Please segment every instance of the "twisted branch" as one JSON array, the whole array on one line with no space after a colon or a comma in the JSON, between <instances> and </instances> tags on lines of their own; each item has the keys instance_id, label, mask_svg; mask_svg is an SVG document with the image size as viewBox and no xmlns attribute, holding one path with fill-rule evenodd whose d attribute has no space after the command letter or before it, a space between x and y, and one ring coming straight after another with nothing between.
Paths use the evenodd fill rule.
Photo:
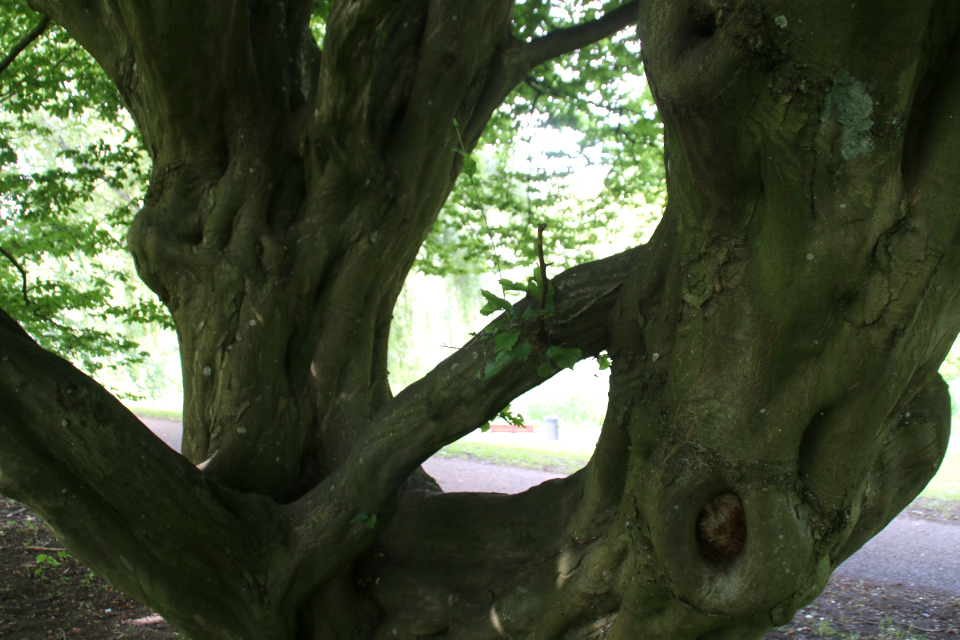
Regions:
<instances>
[{"instance_id":1,"label":"twisted branch","mask_svg":"<svg viewBox=\"0 0 960 640\"><path fill-rule=\"evenodd\" d=\"M22 51L24 51L29 45L43 34L49 25L50 21L49 17L43 16L41 20L36 27L23 37L0 62L0 73L4 72Z\"/></svg>"}]
</instances>

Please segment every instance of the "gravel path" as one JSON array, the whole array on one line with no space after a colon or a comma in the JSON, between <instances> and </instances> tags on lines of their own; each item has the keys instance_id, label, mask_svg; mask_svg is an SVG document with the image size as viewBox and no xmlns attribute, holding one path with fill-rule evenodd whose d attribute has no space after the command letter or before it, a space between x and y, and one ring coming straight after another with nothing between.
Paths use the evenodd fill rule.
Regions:
<instances>
[{"instance_id":1,"label":"gravel path","mask_svg":"<svg viewBox=\"0 0 960 640\"><path fill-rule=\"evenodd\" d=\"M837 569L834 575L881 584L936 589L960 597L960 522L935 522L902 514ZM518 493L550 479L564 477L560 474L498 466L450 458L432 458L424 464L425 470L433 476L445 491L470 492ZM174 449L179 451L181 434L179 423L161 420L142 419L144 423Z\"/></svg>"}]
</instances>

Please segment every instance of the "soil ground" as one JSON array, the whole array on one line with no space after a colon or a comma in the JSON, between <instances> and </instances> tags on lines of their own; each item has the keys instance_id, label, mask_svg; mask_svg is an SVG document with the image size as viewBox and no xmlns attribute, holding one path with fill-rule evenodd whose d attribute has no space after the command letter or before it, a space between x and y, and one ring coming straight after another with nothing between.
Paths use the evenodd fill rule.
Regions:
<instances>
[{"instance_id":1,"label":"soil ground","mask_svg":"<svg viewBox=\"0 0 960 640\"><path fill-rule=\"evenodd\" d=\"M0 497L0 638L8 640L173 640L180 637L166 622L142 605L116 591L62 549L55 537L31 510L19 503ZM838 640L954 640L960 637L960 599L957 595L898 585L879 585L835 577L817 600L797 613L792 623L769 633L764 640L811 640L824 638ZM960 504L919 500L906 511L910 517L954 521L960 520Z\"/></svg>"}]
</instances>

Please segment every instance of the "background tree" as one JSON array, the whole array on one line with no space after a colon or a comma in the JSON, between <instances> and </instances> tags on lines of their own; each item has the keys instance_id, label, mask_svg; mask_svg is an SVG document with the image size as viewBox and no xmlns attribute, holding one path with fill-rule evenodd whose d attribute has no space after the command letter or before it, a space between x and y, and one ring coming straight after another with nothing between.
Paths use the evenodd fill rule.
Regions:
<instances>
[{"instance_id":1,"label":"background tree","mask_svg":"<svg viewBox=\"0 0 960 640\"><path fill-rule=\"evenodd\" d=\"M102 384L131 396L127 376L152 385L147 394L161 393L164 375L155 361L146 361L138 341L155 342L156 326L171 326L167 314L134 281L132 262L123 248L126 229L146 188L149 167L136 132L116 89L94 60L56 25L45 20L32 30L37 18L22 0L0 1L0 50L12 51L2 63L0 99L2 139L8 162L0 168L0 183L5 194L3 244L8 258L0 263L0 275L9 286L0 289L0 300L42 345L66 357L88 374L111 368ZM591 245L624 234L614 212L632 200L655 201L662 195L662 159L659 126L648 91L636 92L637 75L611 73L634 61L640 45L627 33L543 65L504 102L480 140L482 172L476 179L457 182L413 268L421 273L457 277L451 285L460 306L476 315L475 302L482 300L476 281L465 291L465 279L496 266L502 271L536 261L535 224L548 222L544 245L553 265L564 267L593 256ZM393 315L390 369L394 382L416 380L437 361L435 354L411 343L412 329ZM604 164L608 187L585 202L568 193L572 168ZM571 21L574 7L555 6L556 17L532 4L514 15L520 31L538 29L540 12L552 27L561 17ZM536 166L548 157L531 143L544 125L562 129L566 145L558 149L553 135L548 166ZM311 19L311 31L322 37L329 7L318 6ZM646 180L625 190L625 177L641 170ZM31 309L25 286L37 300ZM423 357L429 367L410 365ZM517 162L518 144L527 148Z\"/></svg>"},{"instance_id":2,"label":"background tree","mask_svg":"<svg viewBox=\"0 0 960 640\"><path fill-rule=\"evenodd\" d=\"M132 123L122 106L115 88L94 60L61 29L29 11L24 2L5 0L0 5L0 46L12 54L0 63L0 265L0 305L14 315L41 345L65 356L91 375L105 368L116 370L143 363L144 357L128 325L169 325L169 319L156 299L138 292L123 236L138 207L148 168Z\"/></svg>"},{"instance_id":3,"label":"background tree","mask_svg":"<svg viewBox=\"0 0 960 640\"><path fill-rule=\"evenodd\" d=\"M520 31L516 9L550 10L545 3L357 0L323 4L322 54L312 33L310 3L35 1L31 5L52 18L97 59L121 93L153 162L150 185L128 236L140 275L170 309L181 342L185 393L185 458L170 452L98 385L35 344L9 315L0 315L0 489L36 508L80 557L194 638L463 637L758 638L820 592L832 569L889 521L932 476L947 445L950 397L936 370L957 334L958 139L960 135L960 2L911 3L629 2L565 26L543 19L539 29ZM614 257L572 268L553 281L555 312L524 325L516 343L530 352L483 376L486 363L508 344L501 329L485 332L394 398L387 383L387 345L392 309L403 282L469 154L508 94L544 62L615 33L638 20L645 69L664 122L668 205L652 241ZM609 408L596 453L583 471L516 496L442 494L417 466L438 448L484 423L514 397L540 383L545 353L557 346L614 357ZM512 318L545 306L532 295L509 310Z\"/></svg>"}]
</instances>

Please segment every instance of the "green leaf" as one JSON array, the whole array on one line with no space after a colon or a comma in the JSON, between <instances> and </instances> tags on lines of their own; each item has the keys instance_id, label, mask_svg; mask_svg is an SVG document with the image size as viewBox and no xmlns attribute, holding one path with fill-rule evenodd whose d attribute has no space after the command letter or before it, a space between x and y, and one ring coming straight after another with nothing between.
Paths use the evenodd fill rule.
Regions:
<instances>
[{"instance_id":1,"label":"green leaf","mask_svg":"<svg viewBox=\"0 0 960 640\"><path fill-rule=\"evenodd\" d=\"M599 370L605 370L611 367L611 361L608 354L605 352L601 352L603 353L598 354L596 358L599 365Z\"/></svg>"},{"instance_id":2,"label":"green leaf","mask_svg":"<svg viewBox=\"0 0 960 640\"><path fill-rule=\"evenodd\" d=\"M480 427L481 432L485 432L489 431L491 427L491 424L489 421Z\"/></svg>"},{"instance_id":3,"label":"green leaf","mask_svg":"<svg viewBox=\"0 0 960 640\"><path fill-rule=\"evenodd\" d=\"M375 526L377 521L377 515L372 513L366 521L365 527L372 530Z\"/></svg>"},{"instance_id":4,"label":"green leaf","mask_svg":"<svg viewBox=\"0 0 960 640\"><path fill-rule=\"evenodd\" d=\"M523 427L525 423L524 417L520 414L515 414L510 411L510 407L509 405L496 414L509 424L520 427Z\"/></svg>"},{"instance_id":5,"label":"green leaf","mask_svg":"<svg viewBox=\"0 0 960 640\"><path fill-rule=\"evenodd\" d=\"M538 368L537 372L539 376L544 378L548 377L554 373L556 369L553 364L548 362L548 363L541 364Z\"/></svg>"},{"instance_id":6,"label":"green leaf","mask_svg":"<svg viewBox=\"0 0 960 640\"><path fill-rule=\"evenodd\" d=\"M506 300L486 290L481 290L481 293L487 301L480 311L481 315L489 315L501 310L510 312L512 305Z\"/></svg>"},{"instance_id":7,"label":"green leaf","mask_svg":"<svg viewBox=\"0 0 960 640\"><path fill-rule=\"evenodd\" d=\"M348 522L351 524L363 523L367 521L370 516L363 512L359 512Z\"/></svg>"},{"instance_id":8,"label":"green leaf","mask_svg":"<svg viewBox=\"0 0 960 640\"><path fill-rule=\"evenodd\" d=\"M488 360L485 364L483 371L477 376L481 379L488 379L498 373L502 368L504 363L499 363L495 360Z\"/></svg>"},{"instance_id":9,"label":"green leaf","mask_svg":"<svg viewBox=\"0 0 960 640\"><path fill-rule=\"evenodd\" d=\"M471 155L465 155L464 163L462 171L465 174L470 177L474 176L477 172L478 166L476 159Z\"/></svg>"},{"instance_id":10,"label":"green leaf","mask_svg":"<svg viewBox=\"0 0 960 640\"><path fill-rule=\"evenodd\" d=\"M510 351L503 351L496 353L494 358L487 361L482 372L477 376L482 379L486 379L491 377L497 373L507 364L514 359Z\"/></svg>"},{"instance_id":11,"label":"green leaf","mask_svg":"<svg viewBox=\"0 0 960 640\"><path fill-rule=\"evenodd\" d=\"M7 140L3 138L0 138L0 170L7 164L16 164L18 157L16 152Z\"/></svg>"},{"instance_id":12,"label":"green leaf","mask_svg":"<svg viewBox=\"0 0 960 640\"><path fill-rule=\"evenodd\" d=\"M504 291L509 291L528 292L529 286L523 283L520 283L504 278L499 280L499 282Z\"/></svg>"},{"instance_id":13,"label":"green leaf","mask_svg":"<svg viewBox=\"0 0 960 640\"><path fill-rule=\"evenodd\" d=\"M528 280L527 290L539 303L541 289L540 280L540 271L539 267L535 267L533 271L533 276Z\"/></svg>"},{"instance_id":14,"label":"green leaf","mask_svg":"<svg viewBox=\"0 0 960 640\"><path fill-rule=\"evenodd\" d=\"M556 346L551 346L546 353L547 358L551 359L560 368L572 368L582 357L582 353L580 349L572 348L567 348Z\"/></svg>"},{"instance_id":15,"label":"green leaf","mask_svg":"<svg viewBox=\"0 0 960 640\"><path fill-rule=\"evenodd\" d=\"M521 331L518 327L507 331L496 336L495 341L495 351L499 352L511 349L516 343L519 338Z\"/></svg>"},{"instance_id":16,"label":"green leaf","mask_svg":"<svg viewBox=\"0 0 960 640\"><path fill-rule=\"evenodd\" d=\"M513 360L520 362L525 362L534 351L534 346L528 342L524 342L511 350L510 354Z\"/></svg>"}]
</instances>

